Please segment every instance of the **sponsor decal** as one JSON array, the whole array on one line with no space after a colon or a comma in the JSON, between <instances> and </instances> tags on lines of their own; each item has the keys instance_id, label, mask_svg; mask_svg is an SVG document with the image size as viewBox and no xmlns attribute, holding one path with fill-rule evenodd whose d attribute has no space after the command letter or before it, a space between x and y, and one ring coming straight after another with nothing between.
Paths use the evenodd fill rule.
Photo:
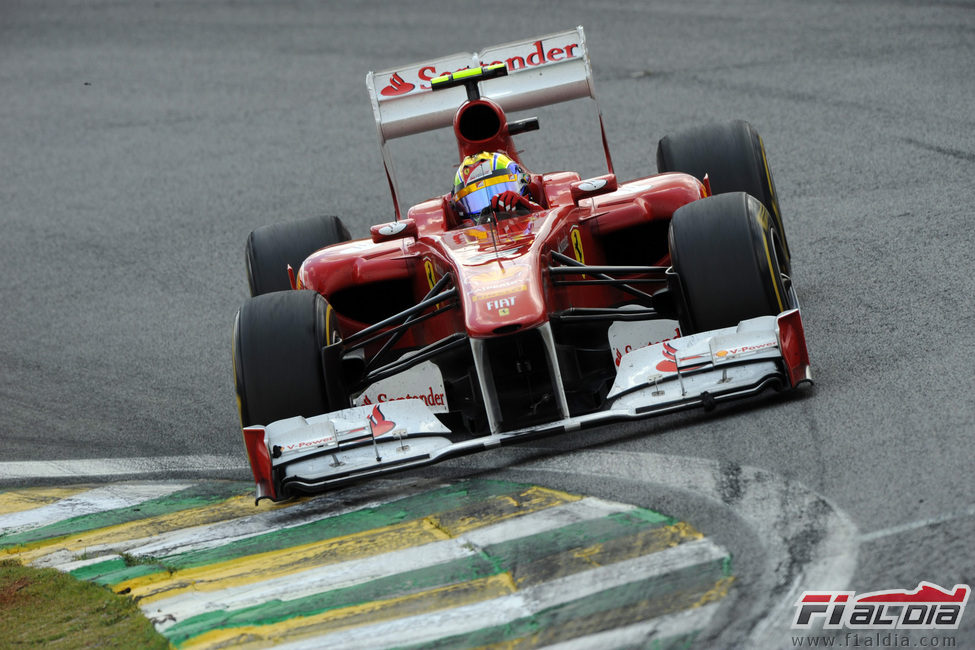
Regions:
<instances>
[{"instance_id":1,"label":"sponsor decal","mask_svg":"<svg viewBox=\"0 0 975 650\"><path fill-rule=\"evenodd\" d=\"M429 387L427 392L416 394L408 393L400 395L393 395L383 392L378 394L376 397L377 402L382 403L386 402L410 399L421 399L428 407L441 406L446 406L445 395L444 391L435 392L433 387ZM365 405L372 404L372 400L366 395L360 404Z\"/></svg>"},{"instance_id":2,"label":"sponsor decal","mask_svg":"<svg viewBox=\"0 0 975 650\"><path fill-rule=\"evenodd\" d=\"M490 291L476 293L472 298L475 301L490 300L504 295L519 292L527 291L527 285L523 281L521 284L514 286L503 286L508 283L504 283L497 288Z\"/></svg>"},{"instance_id":3,"label":"sponsor decal","mask_svg":"<svg viewBox=\"0 0 975 650\"><path fill-rule=\"evenodd\" d=\"M572 252L576 260L582 264L585 264L585 256L582 241L581 234L578 226L573 226L570 230L570 237Z\"/></svg>"},{"instance_id":4,"label":"sponsor decal","mask_svg":"<svg viewBox=\"0 0 975 650\"><path fill-rule=\"evenodd\" d=\"M509 314L509 308L515 306L516 296L508 296L510 297L501 298L487 301L485 306L487 310L491 311L496 310L503 316Z\"/></svg>"},{"instance_id":5,"label":"sponsor decal","mask_svg":"<svg viewBox=\"0 0 975 650\"><path fill-rule=\"evenodd\" d=\"M334 433L331 433L317 439L282 445L276 447L283 451L289 451L300 450L319 446L332 447L336 446L336 437Z\"/></svg>"},{"instance_id":6,"label":"sponsor decal","mask_svg":"<svg viewBox=\"0 0 975 650\"><path fill-rule=\"evenodd\" d=\"M568 34L569 42L565 42L565 36L544 40L537 40L506 47L489 49L479 57L479 65L483 67L504 63L511 74L520 70L529 70L583 56L584 52L576 32ZM391 99L418 92L429 91L431 87L430 81L444 75L470 69L474 56L459 58L455 57L426 63L416 68L404 69L392 73L385 85L379 92L380 101Z\"/></svg>"},{"instance_id":7,"label":"sponsor decal","mask_svg":"<svg viewBox=\"0 0 975 650\"><path fill-rule=\"evenodd\" d=\"M386 419L381 410L378 403L374 408L368 419L370 432L374 439L394 429L396 425L393 421Z\"/></svg>"},{"instance_id":8,"label":"sponsor decal","mask_svg":"<svg viewBox=\"0 0 975 650\"><path fill-rule=\"evenodd\" d=\"M447 412L449 408L445 394L445 388L441 372L437 366L429 361L424 361L399 374L372 384L354 400L357 406L365 406L401 400L416 399L420 400L433 412Z\"/></svg>"},{"instance_id":9,"label":"sponsor decal","mask_svg":"<svg viewBox=\"0 0 975 650\"><path fill-rule=\"evenodd\" d=\"M665 359L657 364L656 369L661 372L676 373L678 369L677 359L676 355L677 349L672 346L668 343L664 341L663 346L663 354ZM683 369L686 371L694 370L703 366L703 364L690 367ZM700 357L696 355L692 357L682 357L680 361L685 361L691 359Z\"/></svg>"},{"instance_id":10,"label":"sponsor decal","mask_svg":"<svg viewBox=\"0 0 975 650\"><path fill-rule=\"evenodd\" d=\"M437 276L432 261L428 258L424 258L424 267L425 273L428 283L430 289L433 289L437 281Z\"/></svg>"},{"instance_id":11,"label":"sponsor decal","mask_svg":"<svg viewBox=\"0 0 975 650\"><path fill-rule=\"evenodd\" d=\"M635 345L627 344L621 348L613 347L614 361L618 368L624 355L637 349L681 337L680 336L680 332L678 328L675 328L672 336L657 340L653 340L641 345L639 344Z\"/></svg>"},{"instance_id":12,"label":"sponsor decal","mask_svg":"<svg viewBox=\"0 0 975 650\"><path fill-rule=\"evenodd\" d=\"M792 623L792 628L807 629L819 624L824 629L834 629L845 628L857 630L894 629L958 629L972 588L966 584L957 584L950 590L922 580L914 590L888 590L859 594L849 591L804 591L795 604L796 611Z\"/></svg>"},{"instance_id":13,"label":"sponsor decal","mask_svg":"<svg viewBox=\"0 0 975 650\"><path fill-rule=\"evenodd\" d=\"M394 73L390 79L389 84L380 91L380 94L386 97L396 97L413 91L416 87L415 85L404 80L398 73Z\"/></svg>"},{"instance_id":14,"label":"sponsor decal","mask_svg":"<svg viewBox=\"0 0 975 650\"><path fill-rule=\"evenodd\" d=\"M660 319L647 322L616 321L611 324L607 333L608 341L615 366L619 367L624 356L633 351L680 337L679 323L675 320L667 319ZM624 313L632 307L622 307L620 312Z\"/></svg>"},{"instance_id":15,"label":"sponsor decal","mask_svg":"<svg viewBox=\"0 0 975 650\"><path fill-rule=\"evenodd\" d=\"M733 348L723 349L716 352L715 356L722 358L729 356L735 356L758 351L772 347L776 347L778 343L772 341L761 344L752 346L744 346Z\"/></svg>"},{"instance_id":16,"label":"sponsor decal","mask_svg":"<svg viewBox=\"0 0 975 650\"><path fill-rule=\"evenodd\" d=\"M561 47L546 47L541 40L537 40L530 44L527 55L523 56L516 54L502 60L500 59L488 62L482 61L481 65L493 65L505 63L510 73L520 69L530 68L574 58L580 55L580 47L578 42L565 45Z\"/></svg>"}]
</instances>

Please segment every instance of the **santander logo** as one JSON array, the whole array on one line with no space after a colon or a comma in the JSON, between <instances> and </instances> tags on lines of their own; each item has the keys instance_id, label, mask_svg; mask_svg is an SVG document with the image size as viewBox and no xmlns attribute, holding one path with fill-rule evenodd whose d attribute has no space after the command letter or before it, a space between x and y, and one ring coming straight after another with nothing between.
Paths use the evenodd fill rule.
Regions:
<instances>
[{"instance_id":1,"label":"santander logo","mask_svg":"<svg viewBox=\"0 0 975 650\"><path fill-rule=\"evenodd\" d=\"M389 85L383 88L380 92L381 95L388 97L396 97L408 93L416 88L415 85L404 80L398 73L394 73L391 78Z\"/></svg>"},{"instance_id":2,"label":"santander logo","mask_svg":"<svg viewBox=\"0 0 975 650\"><path fill-rule=\"evenodd\" d=\"M656 367L658 371L669 373L676 373L678 369L676 353L677 349L665 341L663 347L663 355L665 359L659 362ZM703 364L685 368L686 371L694 370L703 366ZM682 361L695 358L700 355L696 355L693 357L681 357Z\"/></svg>"},{"instance_id":3,"label":"santander logo","mask_svg":"<svg viewBox=\"0 0 975 650\"><path fill-rule=\"evenodd\" d=\"M492 49L480 57L480 65L484 66L505 63L510 73L580 57L585 51L578 41L568 43L563 37L544 41L540 39L508 47ZM383 98L395 98L420 90L430 90L429 81L442 75L470 68L470 64L459 66L455 59L454 65L441 61L440 65L448 69L439 69L435 62L423 64L416 68L403 70L395 73L390 77L388 84L378 92Z\"/></svg>"}]
</instances>

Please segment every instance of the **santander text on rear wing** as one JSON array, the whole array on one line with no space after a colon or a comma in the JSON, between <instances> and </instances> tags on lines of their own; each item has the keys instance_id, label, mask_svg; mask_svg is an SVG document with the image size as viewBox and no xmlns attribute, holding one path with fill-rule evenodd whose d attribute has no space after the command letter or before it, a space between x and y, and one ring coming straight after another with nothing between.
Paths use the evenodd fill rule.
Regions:
<instances>
[{"instance_id":1,"label":"santander text on rear wing","mask_svg":"<svg viewBox=\"0 0 975 650\"><path fill-rule=\"evenodd\" d=\"M369 90L386 170L394 196L394 203L399 216L392 162L386 145L389 140L450 126L456 111L467 98L464 87L449 88L434 93L431 89L431 79L461 70L505 63L508 75L484 80L481 85L481 95L495 102L506 112L525 110L570 100L588 97L595 101L590 63L582 26L575 29L486 48L480 52L455 54L380 72L368 72L366 81ZM607 149L607 164L612 168Z\"/></svg>"},{"instance_id":2,"label":"santander text on rear wing","mask_svg":"<svg viewBox=\"0 0 975 650\"><path fill-rule=\"evenodd\" d=\"M499 104L506 112L529 109L562 101L587 97L595 98L592 88L591 70L582 26L573 30L487 48L479 53L460 53L381 72L368 72L367 81L381 142L451 125L456 110L466 99L465 89L458 87L432 94L430 81L439 76L465 69L501 63L506 63L508 76L484 82L481 94Z\"/></svg>"}]
</instances>

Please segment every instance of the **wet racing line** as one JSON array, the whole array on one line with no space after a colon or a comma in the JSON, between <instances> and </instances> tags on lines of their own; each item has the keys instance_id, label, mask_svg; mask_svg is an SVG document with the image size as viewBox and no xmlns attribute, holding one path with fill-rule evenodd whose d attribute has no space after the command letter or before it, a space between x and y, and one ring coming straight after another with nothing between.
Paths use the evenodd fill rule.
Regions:
<instances>
[{"instance_id":1,"label":"wet racing line","mask_svg":"<svg viewBox=\"0 0 975 650\"><path fill-rule=\"evenodd\" d=\"M262 646L283 643L290 647L424 646L447 647L476 645L535 646L560 642L567 647L643 643L652 638L663 647L690 643L718 613L736 578L730 553L689 524L646 508L518 482L480 479L440 482L424 479L390 479L354 486L332 494L280 504L253 505L253 485L235 481L161 481L82 487L13 489L0 493L0 556L40 567L55 567L132 597L174 647ZM706 460L609 451L579 451L540 459L525 459L531 448L496 449L494 462L540 474L580 473L637 479L706 494L732 508L767 541L776 602L755 602L748 637L758 644L783 639L773 616L760 608L790 608L789 592L812 582L845 585L855 560L855 529L816 495L753 468L737 468L733 503L729 503L726 469ZM786 560L794 541L813 520L801 511L816 512L815 523L823 531L804 566ZM0 463L0 478L10 478L14 470Z\"/></svg>"}]
</instances>

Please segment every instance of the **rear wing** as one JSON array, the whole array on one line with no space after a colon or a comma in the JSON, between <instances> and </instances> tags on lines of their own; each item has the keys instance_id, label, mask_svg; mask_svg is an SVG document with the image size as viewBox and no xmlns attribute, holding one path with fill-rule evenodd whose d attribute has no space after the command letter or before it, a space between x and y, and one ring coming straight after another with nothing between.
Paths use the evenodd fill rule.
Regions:
<instances>
[{"instance_id":1,"label":"rear wing","mask_svg":"<svg viewBox=\"0 0 975 650\"><path fill-rule=\"evenodd\" d=\"M507 76L484 80L480 88L481 95L497 103L506 113L529 109L575 99L589 97L595 102L591 68L583 30L580 25L575 29L491 47L479 52L454 54L381 72L369 72L366 78L378 131L383 158L398 219L400 214L392 162L387 145L388 140L451 126L457 109L468 99L464 87L449 88L433 93L430 81L436 77L461 70L502 63L507 64ZM604 133L603 143L610 172L612 166Z\"/></svg>"}]
</instances>

